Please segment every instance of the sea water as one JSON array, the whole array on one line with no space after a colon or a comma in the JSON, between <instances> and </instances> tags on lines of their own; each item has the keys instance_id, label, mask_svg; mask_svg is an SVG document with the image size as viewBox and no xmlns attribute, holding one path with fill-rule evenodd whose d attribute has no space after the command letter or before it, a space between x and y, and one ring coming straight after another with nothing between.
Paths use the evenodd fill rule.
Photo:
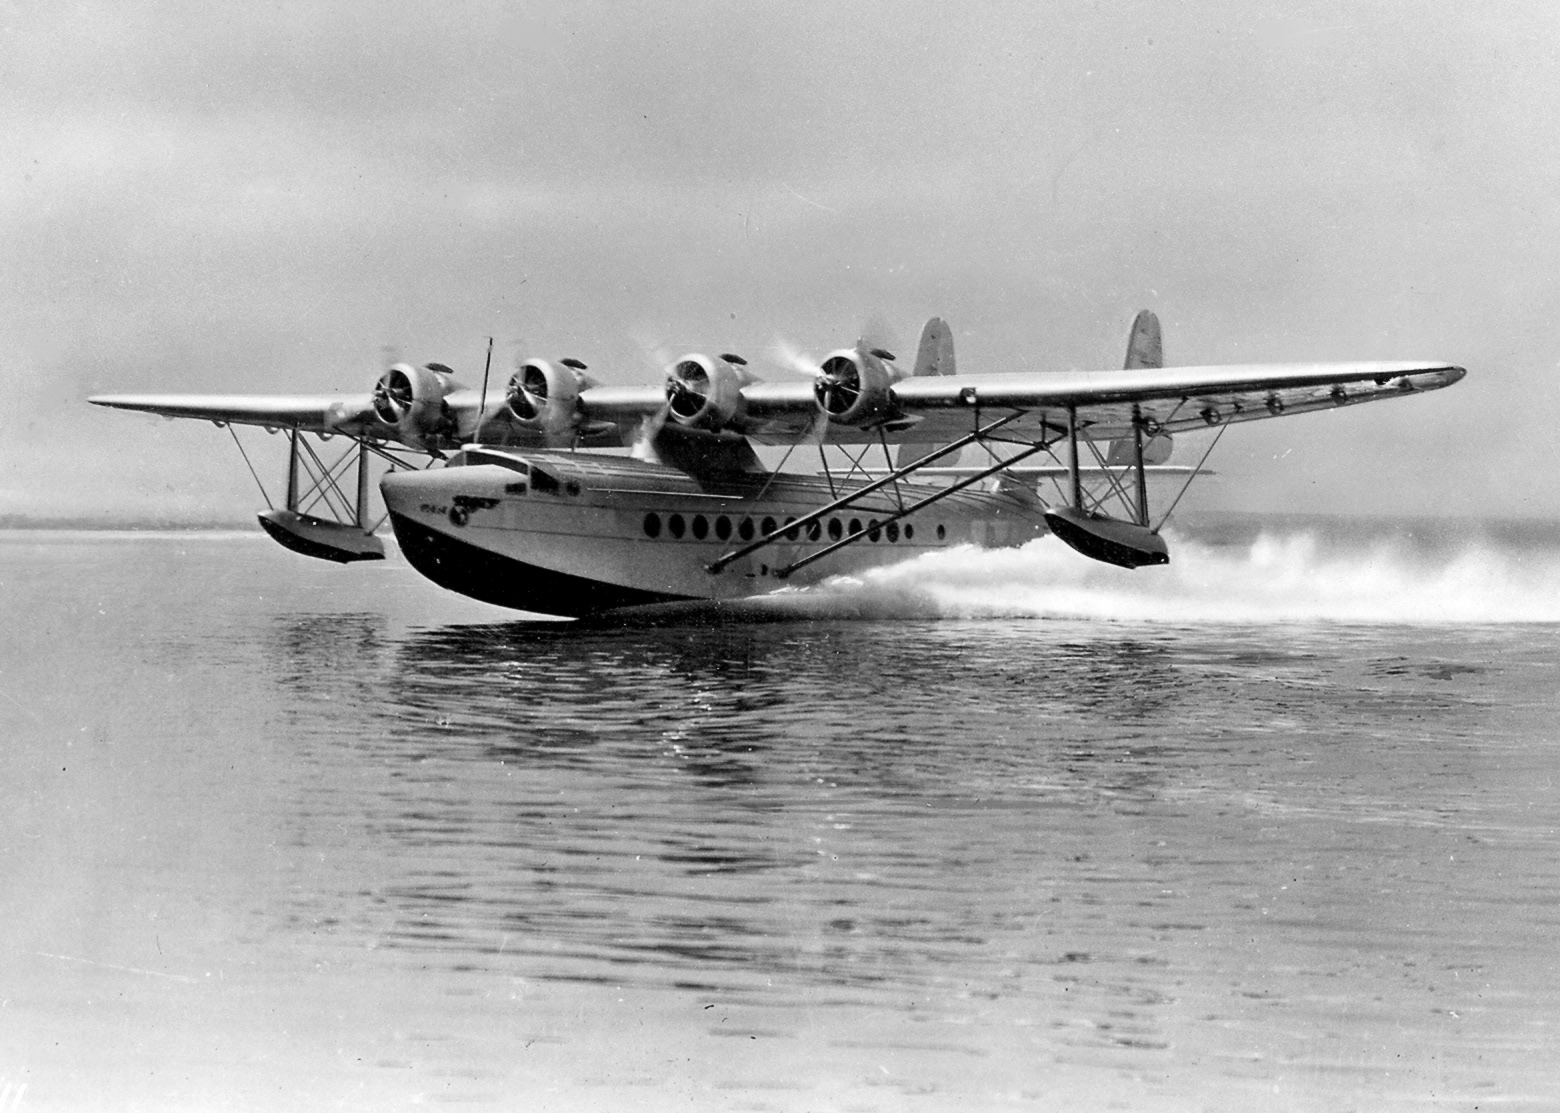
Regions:
<instances>
[{"instance_id":1,"label":"sea water","mask_svg":"<svg viewBox=\"0 0 1560 1113\"><path fill-rule=\"evenodd\" d=\"M1129 573L1088 563L1050 539L1008 552L953 551L735 613L673 615L640 624L529 622L440 591L397 560L342 569L292 556L255 534L0 533L0 731L5 764L0 799L0 1110L529 1109L842 1110L959 1109L1292 1110L1549 1109L1560 1096L1560 535L1540 527L1216 523L1174 539L1172 566Z\"/></svg>"}]
</instances>

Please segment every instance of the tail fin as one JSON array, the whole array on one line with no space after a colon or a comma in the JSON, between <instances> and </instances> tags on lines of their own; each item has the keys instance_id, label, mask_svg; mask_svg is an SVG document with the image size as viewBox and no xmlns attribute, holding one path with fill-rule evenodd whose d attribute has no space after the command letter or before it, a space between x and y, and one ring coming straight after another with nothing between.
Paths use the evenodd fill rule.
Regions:
<instances>
[{"instance_id":1,"label":"tail fin","mask_svg":"<svg viewBox=\"0 0 1560 1113\"><path fill-rule=\"evenodd\" d=\"M912 376L949 375L957 374L951 329L941 318L933 317L927 321L922 331ZM901 467L935 450L940 445L931 443L906 443L899 444L894 457L894 467Z\"/></svg>"},{"instance_id":2,"label":"tail fin","mask_svg":"<svg viewBox=\"0 0 1560 1113\"><path fill-rule=\"evenodd\" d=\"M1153 312L1145 309L1136 316L1131 328L1124 364L1124 370L1155 369L1163 367L1163 353L1160 323ZM1144 463L1150 465L1163 464L1170 458L1174 444L1169 434L1158 434L1147 440L1143 448ZM1106 456L1106 464L1113 466L1129 465L1134 462L1133 443L1129 440L1111 441Z\"/></svg>"},{"instance_id":3,"label":"tail fin","mask_svg":"<svg viewBox=\"0 0 1560 1113\"><path fill-rule=\"evenodd\" d=\"M1135 318L1131 328L1124 365L1125 370L1161 368L1163 364L1161 329L1158 319L1152 311L1143 310Z\"/></svg>"},{"instance_id":4,"label":"tail fin","mask_svg":"<svg viewBox=\"0 0 1560 1113\"><path fill-rule=\"evenodd\" d=\"M942 375L952 375L956 373L953 339L948 325L942 319L935 317L927 321L922 331L913 372L913 376Z\"/></svg>"}]
</instances>

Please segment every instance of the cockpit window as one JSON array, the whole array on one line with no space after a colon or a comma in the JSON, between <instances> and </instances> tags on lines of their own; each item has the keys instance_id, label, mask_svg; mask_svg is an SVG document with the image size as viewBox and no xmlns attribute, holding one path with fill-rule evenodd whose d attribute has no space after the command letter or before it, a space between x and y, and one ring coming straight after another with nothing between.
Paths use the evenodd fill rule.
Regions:
<instances>
[{"instance_id":1,"label":"cockpit window","mask_svg":"<svg viewBox=\"0 0 1560 1113\"><path fill-rule=\"evenodd\" d=\"M523 475L529 475L531 470L528 463L504 453L474 448L468 448L451 457L445 467L475 466L487 464L500 466Z\"/></svg>"},{"instance_id":2,"label":"cockpit window","mask_svg":"<svg viewBox=\"0 0 1560 1113\"><path fill-rule=\"evenodd\" d=\"M533 491L537 493L557 495L561 489L561 484L556 477L539 467L531 468L531 486Z\"/></svg>"}]
</instances>

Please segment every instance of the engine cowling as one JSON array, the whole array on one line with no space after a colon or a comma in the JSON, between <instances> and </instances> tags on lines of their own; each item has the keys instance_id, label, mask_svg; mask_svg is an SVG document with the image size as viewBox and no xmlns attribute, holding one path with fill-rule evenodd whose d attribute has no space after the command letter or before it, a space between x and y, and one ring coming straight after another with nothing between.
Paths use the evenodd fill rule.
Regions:
<instances>
[{"instance_id":1,"label":"engine cowling","mask_svg":"<svg viewBox=\"0 0 1560 1113\"><path fill-rule=\"evenodd\" d=\"M579 422L579 395L594 382L582 373L583 365L575 366L567 362L555 363L543 360L526 360L511 378L507 389L506 404L518 426L541 433L548 444L565 444L574 438Z\"/></svg>"},{"instance_id":2,"label":"engine cowling","mask_svg":"<svg viewBox=\"0 0 1560 1113\"><path fill-rule=\"evenodd\" d=\"M712 431L718 431L740 425L744 415L744 400L741 393L742 387L755 380L746 370L733 365L728 358L691 354L674 363L668 373L666 388L669 416L678 425Z\"/></svg>"},{"instance_id":3,"label":"engine cowling","mask_svg":"<svg viewBox=\"0 0 1560 1113\"><path fill-rule=\"evenodd\" d=\"M898 376L875 351L856 348L838 350L824 358L814 384L814 395L820 409L832 423L856 426L864 426L893 417L899 409L891 389Z\"/></svg>"},{"instance_id":4,"label":"engine cowling","mask_svg":"<svg viewBox=\"0 0 1560 1113\"><path fill-rule=\"evenodd\" d=\"M389 368L377 381L373 390L373 408L377 419L394 429L398 439L412 448L430 448L454 436L454 423L444 399L455 386L452 371L442 364L414 365L399 363Z\"/></svg>"}]
</instances>

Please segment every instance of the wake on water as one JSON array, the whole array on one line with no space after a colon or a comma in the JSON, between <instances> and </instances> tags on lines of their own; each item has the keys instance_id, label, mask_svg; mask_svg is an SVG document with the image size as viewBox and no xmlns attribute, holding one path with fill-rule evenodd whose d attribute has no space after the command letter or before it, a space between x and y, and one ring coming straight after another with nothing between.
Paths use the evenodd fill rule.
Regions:
<instances>
[{"instance_id":1,"label":"wake on water","mask_svg":"<svg viewBox=\"0 0 1560 1113\"><path fill-rule=\"evenodd\" d=\"M1168 532L1172 564L1129 572L1086 559L1050 536L1009 550L952 549L851 577L839 577L813 588L779 592L754 603L773 617L946 618L1030 617L1175 624L1305 622L1441 624L1448 623L1560 623L1560 540L1486 531L1471 539L1430 539L1409 532L1373 537L1337 536L1335 530L1266 530L1236 543Z\"/></svg>"}]
</instances>

